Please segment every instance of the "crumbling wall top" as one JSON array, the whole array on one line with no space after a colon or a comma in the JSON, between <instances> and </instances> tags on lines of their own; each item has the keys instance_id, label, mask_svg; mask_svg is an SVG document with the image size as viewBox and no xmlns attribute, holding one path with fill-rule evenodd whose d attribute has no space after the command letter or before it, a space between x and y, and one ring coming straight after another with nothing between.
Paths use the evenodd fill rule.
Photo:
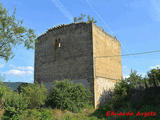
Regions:
<instances>
[{"instance_id":1,"label":"crumbling wall top","mask_svg":"<svg viewBox=\"0 0 160 120\"><path fill-rule=\"evenodd\" d=\"M110 37L114 39L113 40L119 43L120 45L120 41L116 39L118 38L115 36L113 36L109 34L106 32L105 31L102 27L98 26L97 25L93 23L94 28L95 27L100 31L105 34L105 35Z\"/></svg>"},{"instance_id":2,"label":"crumbling wall top","mask_svg":"<svg viewBox=\"0 0 160 120\"><path fill-rule=\"evenodd\" d=\"M57 26L55 26L49 29L44 33L37 37L37 39L44 37L46 37L46 35L50 32L59 33L59 31L62 31L74 29L72 28L75 24L76 25L82 26L88 24L93 24L93 26L94 26L100 31L106 35L112 38L120 44L119 40L117 40L117 38L112 36L112 35L109 34L105 32L103 28L96 25L97 24L86 22L80 22L76 23L64 24L61 24Z\"/></svg>"},{"instance_id":3,"label":"crumbling wall top","mask_svg":"<svg viewBox=\"0 0 160 120\"><path fill-rule=\"evenodd\" d=\"M44 33L37 37L37 39L38 39L45 36L47 33L52 32L58 32L59 30L65 28L63 29L68 28L70 28L75 25L81 25L90 24L92 23L84 22L78 22L80 23L75 23L65 24L61 24L57 26L55 26L49 29Z\"/></svg>"}]
</instances>

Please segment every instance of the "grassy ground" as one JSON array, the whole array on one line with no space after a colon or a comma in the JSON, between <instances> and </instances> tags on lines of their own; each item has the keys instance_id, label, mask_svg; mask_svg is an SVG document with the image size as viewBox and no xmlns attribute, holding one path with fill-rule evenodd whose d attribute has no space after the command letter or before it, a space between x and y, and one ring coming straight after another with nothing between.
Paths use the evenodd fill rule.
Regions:
<instances>
[{"instance_id":1,"label":"grassy ground","mask_svg":"<svg viewBox=\"0 0 160 120\"><path fill-rule=\"evenodd\" d=\"M141 116L140 118L140 116L136 117L135 115L134 116L126 117L128 116L120 117L115 116L111 117L106 117L99 118L94 115L93 114L95 110L93 109L85 110L79 113L74 113L67 111L63 111L55 109L53 111L54 120L123 120L121 119L126 120L134 120L132 119L141 120L148 120L146 119L153 120L160 120L159 118L159 114L158 113L158 117L145 117ZM105 116L106 112L104 115ZM137 112L133 113L135 114L135 113Z\"/></svg>"},{"instance_id":2,"label":"grassy ground","mask_svg":"<svg viewBox=\"0 0 160 120\"><path fill-rule=\"evenodd\" d=\"M96 110L93 108L89 108L91 109L86 109L78 113L74 113L67 111L63 111L56 109L53 110L53 115L55 119L56 120L100 120L96 117L91 115L93 114L92 113Z\"/></svg>"},{"instance_id":3,"label":"grassy ground","mask_svg":"<svg viewBox=\"0 0 160 120\"><path fill-rule=\"evenodd\" d=\"M69 111L65 111L67 110L63 111L58 109L54 109L52 110L53 112L53 117L54 119L52 120L101 120L97 118L98 117L92 116L92 113L96 110L93 108L88 108L90 109L86 109L78 113L74 113ZM0 118L3 114L4 112L2 109L0 112Z\"/></svg>"},{"instance_id":4,"label":"grassy ground","mask_svg":"<svg viewBox=\"0 0 160 120\"><path fill-rule=\"evenodd\" d=\"M135 115L136 111L132 111L134 112L134 116L126 117L120 117L122 118L114 116L110 117L106 117L106 113L107 111L105 106L105 110L103 106L101 109L101 110L99 108L99 112L94 112L97 111L93 108L91 108L85 109L78 113L74 113L66 110L64 111L57 109L48 109L53 113L51 113L53 116L53 120L123 120L121 119L126 120L134 120L132 119L140 120L144 120L148 119L153 120L160 120L159 112L158 112L157 113L157 117L142 117L144 116L140 117L136 117ZM148 112L153 110L147 109L146 107L143 111L144 112ZM3 111L0 111L0 117L3 113ZM159 107L157 107L157 109L159 111ZM156 109L154 110L152 111L155 111ZM125 111L123 110L122 110L123 112ZM38 120L40 119L36 119L36 120ZM49 120L47 119L46 119L44 120ZM35 120L35 119L31 119L34 120ZM153 109L152 107L151 109ZM31 116L30 118L32 118Z\"/></svg>"}]
</instances>

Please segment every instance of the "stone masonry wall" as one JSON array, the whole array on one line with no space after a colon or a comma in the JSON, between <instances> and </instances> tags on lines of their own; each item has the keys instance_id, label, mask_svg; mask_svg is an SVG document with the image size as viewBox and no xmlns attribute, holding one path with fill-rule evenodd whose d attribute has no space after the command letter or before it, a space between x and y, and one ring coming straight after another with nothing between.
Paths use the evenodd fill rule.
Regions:
<instances>
[{"instance_id":1,"label":"stone masonry wall","mask_svg":"<svg viewBox=\"0 0 160 120\"><path fill-rule=\"evenodd\" d=\"M55 80L59 80L68 79L72 80L75 83L83 83L86 87L90 89L93 95L93 100L95 107L96 107L104 103L108 100L110 92L114 87L115 83L122 77L122 73L121 56L117 57L103 57L106 56L121 55L121 50L119 41L114 38L106 33L99 27L92 23L72 23L74 24L62 25L50 29L45 33L38 38L38 43L36 44L35 55L35 61L34 82L42 82L49 88L51 87Z\"/></svg>"},{"instance_id":2,"label":"stone masonry wall","mask_svg":"<svg viewBox=\"0 0 160 120\"><path fill-rule=\"evenodd\" d=\"M122 77L122 69L121 60L121 56L117 57L104 57L107 56L121 55L121 49L119 41L115 38L111 36L106 33L99 27L97 27L94 23L92 27L93 33L92 31L93 39L93 45L94 69L94 83L95 107L96 107L101 104L105 103L108 99L110 92L112 91L117 80L120 80ZM105 96L108 94L108 97Z\"/></svg>"},{"instance_id":3,"label":"stone masonry wall","mask_svg":"<svg viewBox=\"0 0 160 120\"><path fill-rule=\"evenodd\" d=\"M52 83L56 80L60 80L69 79L73 81L75 83L81 83L83 84L91 90L93 94L93 60L92 43L91 28L92 24L88 23L78 23L76 24L64 25L53 28L49 30L43 35L41 35L38 39L39 42L36 44L35 57L35 82L42 82L49 87L51 87ZM60 42L61 46L62 47L55 47L57 46L57 42L56 41Z\"/></svg>"}]
</instances>

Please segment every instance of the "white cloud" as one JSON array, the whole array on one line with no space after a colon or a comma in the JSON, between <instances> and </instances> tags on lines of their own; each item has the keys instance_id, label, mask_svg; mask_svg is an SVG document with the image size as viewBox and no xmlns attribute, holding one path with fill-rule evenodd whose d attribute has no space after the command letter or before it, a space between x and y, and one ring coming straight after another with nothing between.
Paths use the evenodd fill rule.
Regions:
<instances>
[{"instance_id":1,"label":"white cloud","mask_svg":"<svg viewBox=\"0 0 160 120\"><path fill-rule=\"evenodd\" d=\"M159 21L160 21L160 0L150 0L151 2L151 16L154 20Z\"/></svg>"},{"instance_id":2,"label":"white cloud","mask_svg":"<svg viewBox=\"0 0 160 120\"><path fill-rule=\"evenodd\" d=\"M71 21L73 21L73 16L71 14L65 7L61 2L60 0L52 0L52 1L54 4L63 14L65 16Z\"/></svg>"},{"instance_id":3,"label":"white cloud","mask_svg":"<svg viewBox=\"0 0 160 120\"><path fill-rule=\"evenodd\" d=\"M14 69L11 70L7 71L4 73L7 75L22 76L27 75L32 75L33 73L33 71L26 71Z\"/></svg>"},{"instance_id":4,"label":"white cloud","mask_svg":"<svg viewBox=\"0 0 160 120\"><path fill-rule=\"evenodd\" d=\"M0 68L3 68L4 66L5 65L0 63Z\"/></svg>"},{"instance_id":5,"label":"white cloud","mask_svg":"<svg viewBox=\"0 0 160 120\"><path fill-rule=\"evenodd\" d=\"M128 75L126 75L122 77L125 78L123 79L131 77Z\"/></svg>"},{"instance_id":6,"label":"white cloud","mask_svg":"<svg viewBox=\"0 0 160 120\"><path fill-rule=\"evenodd\" d=\"M35 69L31 66L18 66L10 65L11 69L2 73L6 74L4 75L10 75L17 76L21 76L32 75L34 70Z\"/></svg>"},{"instance_id":7,"label":"white cloud","mask_svg":"<svg viewBox=\"0 0 160 120\"><path fill-rule=\"evenodd\" d=\"M143 77L144 77L148 74L145 73L137 73Z\"/></svg>"},{"instance_id":8,"label":"white cloud","mask_svg":"<svg viewBox=\"0 0 160 120\"><path fill-rule=\"evenodd\" d=\"M21 70L26 70L33 71L34 70L33 66L18 66L10 65L11 68Z\"/></svg>"},{"instance_id":9,"label":"white cloud","mask_svg":"<svg viewBox=\"0 0 160 120\"><path fill-rule=\"evenodd\" d=\"M160 65L154 65L156 66L151 66L151 70L152 69L160 68Z\"/></svg>"},{"instance_id":10,"label":"white cloud","mask_svg":"<svg viewBox=\"0 0 160 120\"><path fill-rule=\"evenodd\" d=\"M143 73L137 72L137 75L141 75L141 77L145 77L146 75L146 73ZM125 78L129 78L130 76L130 74L126 74L122 77Z\"/></svg>"},{"instance_id":11,"label":"white cloud","mask_svg":"<svg viewBox=\"0 0 160 120\"><path fill-rule=\"evenodd\" d=\"M22 66L20 67L15 67L16 69L23 70L28 70L33 71L35 69L31 66L27 66L27 67Z\"/></svg>"}]
</instances>

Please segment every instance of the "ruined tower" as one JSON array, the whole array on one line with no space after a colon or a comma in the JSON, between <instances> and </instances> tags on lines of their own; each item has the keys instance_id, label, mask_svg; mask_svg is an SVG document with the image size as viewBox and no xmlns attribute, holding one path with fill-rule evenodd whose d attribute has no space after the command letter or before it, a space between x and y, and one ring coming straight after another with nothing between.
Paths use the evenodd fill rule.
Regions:
<instances>
[{"instance_id":1,"label":"ruined tower","mask_svg":"<svg viewBox=\"0 0 160 120\"><path fill-rule=\"evenodd\" d=\"M91 90L95 107L105 102L106 98L105 94L107 94L109 90L113 89L116 82L121 79L122 73L121 56L114 56L117 55L121 55L120 42L116 38L111 36L105 32L99 27L92 23L74 23L66 25L61 25L48 30L47 32L37 38L38 40L35 51L35 63L34 82L43 82L49 89L55 80L60 80L69 79L76 83L81 83Z\"/></svg>"}]
</instances>

